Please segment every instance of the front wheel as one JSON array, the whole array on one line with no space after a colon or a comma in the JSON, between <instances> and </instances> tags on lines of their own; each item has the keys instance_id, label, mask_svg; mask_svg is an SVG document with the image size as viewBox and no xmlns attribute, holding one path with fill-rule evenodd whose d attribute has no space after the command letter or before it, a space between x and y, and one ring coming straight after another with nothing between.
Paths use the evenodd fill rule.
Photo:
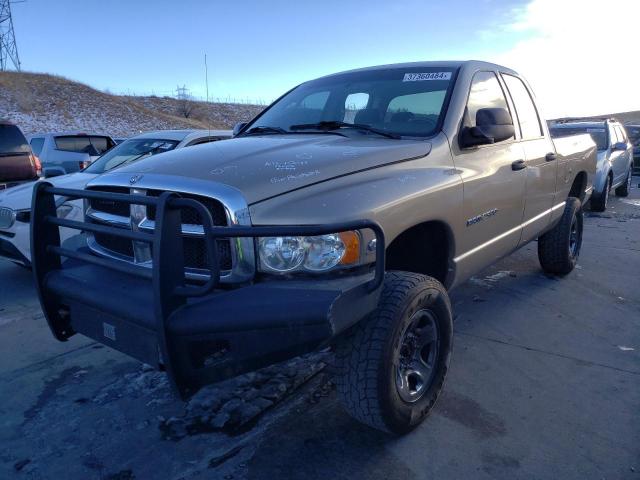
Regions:
<instances>
[{"instance_id":1,"label":"front wheel","mask_svg":"<svg viewBox=\"0 0 640 480\"><path fill-rule=\"evenodd\" d=\"M370 317L362 321L337 343L335 369L338 394L349 413L358 420L377 429L398 434L407 433L421 423L431 411L442 389L449 366L452 348L453 328L451 307L447 292L441 283L431 277L407 272L388 272L385 277L385 283L378 307Z\"/></svg>"},{"instance_id":2,"label":"front wheel","mask_svg":"<svg viewBox=\"0 0 640 480\"><path fill-rule=\"evenodd\" d=\"M581 202L578 198L569 197L566 202L564 211L560 221L554 228L538 238L538 254L540 263L544 271L548 273L562 275L570 273L575 267L581 249L583 229L583 214Z\"/></svg>"}]
</instances>

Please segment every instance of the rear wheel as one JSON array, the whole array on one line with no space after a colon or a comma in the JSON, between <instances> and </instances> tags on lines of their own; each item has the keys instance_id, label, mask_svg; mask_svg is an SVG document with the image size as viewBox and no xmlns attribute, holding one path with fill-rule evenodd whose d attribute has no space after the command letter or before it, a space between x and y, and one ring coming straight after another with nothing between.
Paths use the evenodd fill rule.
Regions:
<instances>
[{"instance_id":1,"label":"rear wheel","mask_svg":"<svg viewBox=\"0 0 640 480\"><path fill-rule=\"evenodd\" d=\"M351 415L361 422L378 429L399 434L406 433L420 424L432 409L442 389L449 365L452 346L452 316L450 303L445 288L434 278L407 272L388 272L385 278L385 284L377 310L367 319L363 320L339 342L336 348L336 381L338 393L344 405Z\"/></svg>"},{"instance_id":2,"label":"rear wheel","mask_svg":"<svg viewBox=\"0 0 640 480\"><path fill-rule=\"evenodd\" d=\"M581 249L583 228L583 215L581 203L577 198L569 197L566 202L562 218L556 226L538 239L538 254L540 263L544 271L548 273L563 275L570 273L575 267Z\"/></svg>"},{"instance_id":3,"label":"rear wheel","mask_svg":"<svg viewBox=\"0 0 640 480\"><path fill-rule=\"evenodd\" d=\"M597 195L592 196L591 201L591 210L599 212L602 212L606 210L608 204L608 200L611 186L611 177L607 176L603 192Z\"/></svg>"},{"instance_id":4,"label":"rear wheel","mask_svg":"<svg viewBox=\"0 0 640 480\"><path fill-rule=\"evenodd\" d=\"M625 180L624 184L616 188L615 191L616 196L623 197L627 197L629 194L631 188L632 176L632 167L630 167L627 174L626 180Z\"/></svg>"}]
</instances>

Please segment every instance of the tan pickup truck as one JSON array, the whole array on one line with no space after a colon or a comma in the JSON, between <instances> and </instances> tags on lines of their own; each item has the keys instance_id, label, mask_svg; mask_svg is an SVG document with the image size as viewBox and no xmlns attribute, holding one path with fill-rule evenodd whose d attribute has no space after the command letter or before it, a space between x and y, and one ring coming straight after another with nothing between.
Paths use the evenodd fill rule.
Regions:
<instances>
[{"instance_id":1,"label":"tan pickup truck","mask_svg":"<svg viewBox=\"0 0 640 480\"><path fill-rule=\"evenodd\" d=\"M33 196L32 247L34 270L43 309L54 336L63 342L78 332L166 371L181 397L188 397L204 385L330 344L334 349L337 390L350 414L373 427L402 434L412 429L430 412L444 384L452 349L452 314L447 292L480 270L536 238L541 267L550 274L566 275L574 268L582 242L582 206L590 197L596 165L596 146L588 134L552 140L529 85L515 72L495 64L472 62L428 62L381 66L340 73L304 83L289 91L249 123L237 126L234 139L163 154L99 176L84 190L61 189L40 181ZM62 197L87 199L84 223L55 217ZM78 229L83 248L60 245L59 227Z\"/></svg>"}]
</instances>

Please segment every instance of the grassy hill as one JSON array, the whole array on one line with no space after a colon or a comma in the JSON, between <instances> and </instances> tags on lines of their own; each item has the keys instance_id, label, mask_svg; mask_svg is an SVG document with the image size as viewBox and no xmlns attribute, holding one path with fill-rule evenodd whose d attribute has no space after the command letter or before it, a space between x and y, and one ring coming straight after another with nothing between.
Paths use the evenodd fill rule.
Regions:
<instances>
[{"instance_id":1,"label":"grassy hill","mask_svg":"<svg viewBox=\"0 0 640 480\"><path fill-rule=\"evenodd\" d=\"M0 118L7 118L17 123L26 134L47 131L77 130L106 133L115 137L128 136L148 130L194 128L231 128L236 122L249 120L265 107L254 105L209 103L179 100L168 97L138 97L113 95L98 91L86 85L53 75L21 72L0 72Z\"/></svg>"}]
</instances>

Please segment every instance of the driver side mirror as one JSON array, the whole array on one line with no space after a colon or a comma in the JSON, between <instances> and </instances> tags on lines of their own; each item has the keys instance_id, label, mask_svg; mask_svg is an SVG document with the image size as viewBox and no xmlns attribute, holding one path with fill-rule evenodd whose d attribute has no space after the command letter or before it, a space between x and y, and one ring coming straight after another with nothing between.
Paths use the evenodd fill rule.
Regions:
<instances>
[{"instance_id":1,"label":"driver side mirror","mask_svg":"<svg viewBox=\"0 0 640 480\"><path fill-rule=\"evenodd\" d=\"M509 112L503 108L482 108L477 111L476 116L476 126L472 127L464 127L460 133L459 140L461 148L467 148L480 145L491 144L509 139L514 136L515 132L512 118Z\"/></svg>"},{"instance_id":2,"label":"driver side mirror","mask_svg":"<svg viewBox=\"0 0 640 480\"><path fill-rule=\"evenodd\" d=\"M236 123L233 129L232 136L234 137L238 135L242 129L246 126L248 122L238 122L240 123Z\"/></svg>"},{"instance_id":3,"label":"driver side mirror","mask_svg":"<svg viewBox=\"0 0 640 480\"><path fill-rule=\"evenodd\" d=\"M618 142L612 145L612 151L626 151L627 147L627 144L624 142Z\"/></svg>"}]
</instances>

